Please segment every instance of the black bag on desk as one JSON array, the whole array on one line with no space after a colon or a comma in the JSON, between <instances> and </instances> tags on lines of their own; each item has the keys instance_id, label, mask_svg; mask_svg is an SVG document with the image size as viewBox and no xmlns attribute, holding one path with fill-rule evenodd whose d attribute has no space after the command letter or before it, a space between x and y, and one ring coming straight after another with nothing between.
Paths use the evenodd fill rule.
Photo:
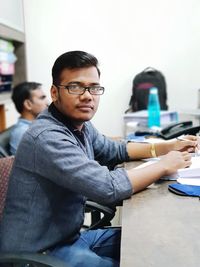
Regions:
<instances>
[{"instance_id":1,"label":"black bag on desk","mask_svg":"<svg viewBox=\"0 0 200 267\"><path fill-rule=\"evenodd\" d=\"M161 110L166 110L168 109L167 102L167 94L166 83L164 75L159 71L153 68L149 67L147 67L141 72L136 75L133 80L132 89L132 94L129 103L129 109L124 113L131 112L142 110L146 110L147 108L148 101L149 91L150 88L154 87L158 88L159 99L160 103Z\"/></svg>"},{"instance_id":2,"label":"black bag on desk","mask_svg":"<svg viewBox=\"0 0 200 267\"><path fill-rule=\"evenodd\" d=\"M168 187L169 191L170 191L178 195L185 196L200 197L200 186L188 185L184 184L180 184L176 183L178 184L170 184Z\"/></svg>"}]
</instances>

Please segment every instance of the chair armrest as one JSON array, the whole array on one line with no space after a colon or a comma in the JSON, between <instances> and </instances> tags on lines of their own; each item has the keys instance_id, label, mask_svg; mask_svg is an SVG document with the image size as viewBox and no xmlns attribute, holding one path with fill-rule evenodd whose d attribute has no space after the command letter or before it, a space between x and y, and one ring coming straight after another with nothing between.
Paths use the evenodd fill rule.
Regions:
<instances>
[{"instance_id":1,"label":"chair armrest","mask_svg":"<svg viewBox=\"0 0 200 267\"><path fill-rule=\"evenodd\" d=\"M87 228L90 229L94 229L101 228L105 226L109 226L111 225L111 221L115 215L116 208L114 207L112 207L104 206L95 202L88 200L86 202L86 206L85 211L87 212L91 212L92 216L92 222L90 227ZM101 219L101 214L103 214L103 216Z\"/></svg>"},{"instance_id":2,"label":"chair armrest","mask_svg":"<svg viewBox=\"0 0 200 267\"><path fill-rule=\"evenodd\" d=\"M31 267L33 263L33 265L35 267L67 267L68 265L64 262L55 257L43 254L37 253L29 253L23 252L21 253L0 253L0 265L1 267L2 263L11 264L30 264Z\"/></svg>"},{"instance_id":3,"label":"chair armrest","mask_svg":"<svg viewBox=\"0 0 200 267\"><path fill-rule=\"evenodd\" d=\"M10 134L14 126L12 126L8 128L7 129L0 133L0 146L1 148L0 151L1 149L0 153L1 157L9 156L10 155L9 146Z\"/></svg>"},{"instance_id":4,"label":"chair armrest","mask_svg":"<svg viewBox=\"0 0 200 267\"><path fill-rule=\"evenodd\" d=\"M2 147L0 145L0 157L5 157L9 156L9 155L6 150Z\"/></svg>"}]
</instances>

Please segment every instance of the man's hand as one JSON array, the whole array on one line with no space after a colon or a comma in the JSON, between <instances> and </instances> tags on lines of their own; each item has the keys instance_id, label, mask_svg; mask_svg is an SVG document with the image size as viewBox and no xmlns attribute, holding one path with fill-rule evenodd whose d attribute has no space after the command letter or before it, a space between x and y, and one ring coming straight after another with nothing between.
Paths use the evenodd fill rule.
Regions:
<instances>
[{"instance_id":1,"label":"man's hand","mask_svg":"<svg viewBox=\"0 0 200 267\"><path fill-rule=\"evenodd\" d=\"M191 161L191 155L187 152L172 151L167 154L161 157L161 158L159 162L163 167L165 170L165 174L163 175L169 175L175 173L178 169L183 168L189 167L190 166L192 162Z\"/></svg>"},{"instance_id":2,"label":"man's hand","mask_svg":"<svg viewBox=\"0 0 200 267\"><path fill-rule=\"evenodd\" d=\"M172 146L171 150L181 151L194 152L195 152L200 149L200 138L198 136L188 135L184 135L186 136L176 138L176 139L172 141Z\"/></svg>"},{"instance_id":3,"label":"man's hand","mask_svg":"<svg viewBox=\"0 0 200 267\"><path fill-rule=\"evenodd\" d=\"M161 157L160 160L150 165L146 166L145 167L136 169L134 168L127 171L128 176L131 183L132 184L133 192L137 192L142 190L165 175L169 175L175 173L178 169L188 167L191 165L191 156L188 152L172 151L167 154Z\"/></svg>"}]
</instances>

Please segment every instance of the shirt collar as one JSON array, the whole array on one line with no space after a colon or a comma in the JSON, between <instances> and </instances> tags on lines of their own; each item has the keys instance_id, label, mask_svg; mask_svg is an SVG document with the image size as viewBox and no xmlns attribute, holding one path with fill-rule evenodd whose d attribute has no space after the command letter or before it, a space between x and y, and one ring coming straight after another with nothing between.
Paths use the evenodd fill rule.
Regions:
<instances>
[{"instance_id":1,"label":"shirt collar","mask_svg":"<svg viewBox=\"0 0 200 267\"><path fill-rule=\"evenodd\" d=\"M54 117L59 121L63 123L67 128L74 133L80 135L83 131L84 133L85 125L83 125L83 127L81 131L79 130L73 125L71 120L66 116L61 113L56 107L53 102L49 105L48 110L52 115Z\"/></svg>"},{"instance_id":2,"label":"shirt collar","mask_svg":"<svg viewBox=\"0 0 200 267\"><path fill-rule=\"evenodd\" d=\"M21 117L19 117L18 121L20 122L24 122L22 123L30 125L33 121L28 120Z\"/></svg>"}]
</instances>

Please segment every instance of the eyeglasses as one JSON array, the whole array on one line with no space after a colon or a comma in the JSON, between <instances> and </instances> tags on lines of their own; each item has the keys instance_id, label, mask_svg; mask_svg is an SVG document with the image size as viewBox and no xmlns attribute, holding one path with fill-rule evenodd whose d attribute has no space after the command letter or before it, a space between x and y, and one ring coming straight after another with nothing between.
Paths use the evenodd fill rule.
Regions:
<instances>
[{"instance_id":1,"label":"eyeglasses","mask_svg":"<svg viewBox=\"0 0 200 267\"><path fill-rule=\"evenodd\" d=\"M97 85L91 86L82 86L78 84L74 84L72 85L57 85L57 87L64 87L62 88L67 89L69 94L79 95L83 95L87 89L91 95L102 95L104 92L105 88Z\"/></svg>"}]
</instances>

